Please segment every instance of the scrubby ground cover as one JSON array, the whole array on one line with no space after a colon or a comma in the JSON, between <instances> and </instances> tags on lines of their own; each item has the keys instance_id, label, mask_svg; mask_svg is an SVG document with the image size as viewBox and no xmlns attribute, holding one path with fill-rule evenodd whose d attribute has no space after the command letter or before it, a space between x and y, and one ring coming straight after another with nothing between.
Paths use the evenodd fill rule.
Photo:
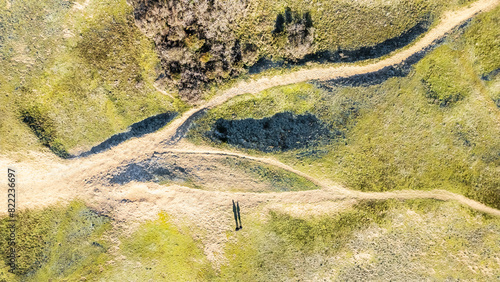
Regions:
<instances>
[{"instance_id":1,"label":"scrubby ground cover","mask_svg":"<svg viewBox=\"0 0 500 282\"><path fill-rule=\"evenodd\" d=\"M500 272L498 252L499 234L498 219L482 215L450 202L437 202L433 200L415 200L403 202L390 200L381 202L360 202L351 209L335 214L325 214L321 216L296 217L278 211L270 213L266 222L253 221L250 227L235 235L237 242L228 245L226 255L231 261L221 269L220 278L241 281L281 281L290 279L307 281L324 279L345 281L360 280L396 280L400 281L417 280L467 280L472 279L485 280L498 279Z\"/></svg>"},{"instance_id":2,"label":"scrubby ground cover","mask_svg":"<svg viewBox=\"0 0 500 282\"><path fill-rule=\"evenodd\" d=\"M295 279L304 280L355 280L359 279L382 280L496 280L500 275L500 222L497 218L473 211L454 202L443 202L434 200L380 201L361 201L341 211L311 214L292 215L281 209L264 209L257 207L244 213L244 229L234 233L232 224L227 227L227 243L223 244L225 260L219 268L213 266L203 252L203 243L194 239L196 231L187 220L174 224L169 214L160 213L157 219L143 223L131 232L122 235L119 228L110 229L109 218L94 213L80 203L73 203L69 206L24 212L21 216L24 221L23 231L36 230L25 234L19 246L19 253L23 268L15 276L7 273L4 265L0 272L4 281L47 281L51 279L74 281L120 281L124 280L193 281L270 281ZM1 245L5 248L5 242L2 235Z\"/></svg>"},{"instance_id":3,"label":"scrubby ground cover","mask_svg":"<svg viewBox=\"0 0 500 282\"><path fill-rule=\"evenodd\" d=\"M6 1L0 1L0 66L0 108L1 114L0 127L2 152L29 149L39 149L41 144L49 148L63 158L70 152L85 149L126 128L133 123L155 114L170 111L180 111L185 107L176 100L157 91L153 84L158 75L159 60L154 50L154 45L136 28L132 15L132 8L123 1L65 1L61 0L27 1Z\"/></svg>"},{"instance_id":4,"label":"scrubby ground cover","mask_svg":"<svg viewBox=\"0 0 500 282\"><path fill-rule=\"evenodd\" d=\"M53 279L59 280L63 278L77 280L88 271L90 266L104 254L109 251L109 242L103 238L104 232L110 229L111 219L90 209L80 202L74 202L67 206L56 206L41 210L26 210L17 214L15 225L15 246L9 245L10 231L11 222L9 217L3 217L0 221L0 247L2 255L0 274L0 281L49 281ZM17 268L13 274L7 271L11 268L7 264L11 246L16 250L16 258Z\"/></svg>"},{"instance_id":5,"label":"scrubby ground cover","mask_svg":"<svg viewBox=\"0 0 500 282\"><path fill-rule=\"evenodd\" d=\"M320 178L325 177L344 183L348 187L365 191L384 191L398 189L445 189L460 193L494 207L500 207L500 126L500 113L494 102L498 101L499 76L492 72L500 67L500 61L493 55L500 49L497 40L500 34L499 26L490 23L498 21L500 8L479 16L464 29L453 34L439 47L424 57L406 77L395 77L375 85L355 87L316 83L312 84L303 83L270 89L255 95L240 96L213 110L197 122L188 136L195 143L207 143L228 149L235 148L225 143L213 142L205 133L215 130L216 120L236 120L250 118L261 119L282 112L291 112L297 115L312 114L329 126L331 132L340 133L337 138L332 138L329 145L320 145L273 154L287 163L294 164L300 169ZM236 146L253 154L263 154L257 150ZM491 53L492 57L484 55Z\"/></svg>"},{"instance_id":6,"label":"scrubby ground cover","mask_svg":"<svg viewBox=\"0 0 500 282\"><path fill-rule=\"evenodd\" d=\"M341 50L350 51L373 46L392 38L396 38L405 32L424 22L432 23L445 10L453 9L470 1L453 1L427 0L383 1L321 1L290 1L286 0L258 1L167 1L133 0L135 19L141 30L155 41L157 51L161 58L165 81L178 90L182 98L189 101L196 101L202 97L204 88L211 83L219 83L246 72L246 69L256 64L259 59L297 61L316 54L326 54ZM340 57L347 55L342 53L334 55Z\"/></svg>"},{"instance_id":7,"label":"scrubby ground cover","mask_svg":"<svg viewBox=\"0 0 500 282\"><path fill-rule=\"evenodd\" d=\"M203 253L200 243L192 238L193 233L185 226L180 228L174 225L166 213L160 213L159 219L142 224L133 234L120 236L120 249L116 254L106 253L101 260L95 261L85 274L86 281L210 281L215 273L210 263Z\"/></svg>"},{"instance_id":8,"label":"scrubby ground cover","mask_svg":"<svg viewBox=\"0 0 500 282\"><path fill-rule=\"evenodd\" d=\"M0 30L2 61L1 112L2 152L17 150L48 148L61 157L83 152L116 133L121 132L130 125L152 115L165 112L183 112L187 107L184 103L156 87L165 88L165 84L158 84L157 77L168 77L175 87L169 90L173 93L187 88L186 95L181 94L184 100L198 99L187 92L194 89L197 94L198 82L221 81L240 74L260 58L293 59L297 56L342 48L347 50L370 46L401 34L423 20L432 20L443 11L467 3L460 1L359 2L315 2L259 1L229 5L224 2L190 4L176 10L179 18L165 31L159 21L143 22L148 17L163 17L173 6L165 10L147 2L137 2L131 7L124 1L13 1L3 0L1 13L2 25ZM217 24L206 24L216 17ZM284 23L276 25L280 15ZM200 7L199 14L191 13ZM377 31L386 35L376 36Z\"/></svg>"},{"instance_id":9,"label":"scrubby ground cover","mask_svg":"<svg viewBox=\"0 0 500 282\"><path fill-rule=\"evenodd\" d=\"M120 242L119 252L113 251L113 244L110 237L112 230L110 217L99 214L90 209L80 202L74 202L67 206L57 206L41 210L27 210L18 215L16 246L18 268L14 274L7 272L10 268L6 264L6 258L2 255L0 271L0 281L121 281L130 280L135 281L153 279L157 281L206 281L213 271L209 262L204 256L199 244L192 239L188 229L180 230L171 223L167 214L161 213L158 220L143 224L140 229L131 235L118 235ZM0 244L3 254L8 254L8 233L9 217L0 219L2 224Z\"/></svg>"}]
</instances>

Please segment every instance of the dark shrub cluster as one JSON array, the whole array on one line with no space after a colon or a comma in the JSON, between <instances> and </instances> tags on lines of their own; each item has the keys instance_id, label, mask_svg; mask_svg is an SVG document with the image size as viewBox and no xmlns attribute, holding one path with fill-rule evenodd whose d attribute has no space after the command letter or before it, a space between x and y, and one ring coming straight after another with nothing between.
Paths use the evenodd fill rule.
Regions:
<instances>
[{"instance_id":1,"label":"dark shrub cluster","mask_svg":"<svg viewBox=\"0 0 500 282\"><path fill-rule=\"evenodd\" d=\"M280 151L284 151L301 148L313 145L320 140L331 134L325 125L317 118L313 114L295 115L289 112L283 112L267 118L259 119L228 120L222 119L217 120L213 126L212 130L207 133L211 139L217 142L223 142L245 148L261 150L265 152Z\"/></svg>"},{"instance_id":2,"label":"dark shrub cluster","mask_svg":"<svg viewBox=\"0 0 500 282\"><path fill-rule=\"evenodd\" d=\"M210 82L217 81L239 74L243 69L243 56L255 52L255 46L246 45L241 46L240 41L234 33L234 20L237 16L246 6L246 1L231 1L231 5L209 0L194 1L186 0L168 0L164 1L144 0L137 0L133 2L136 22L140 29L155 41L157 51L160 56L165 79L179 89L181 97L186 100L193 101L198 99L200 94L200 88Z\"/></svg>"},{"instance_id":3,"label":"dark shrub cluster","mask_svg":"<svg viewBox=\"0 0 500 282\"><path fill-rule=\"evenodd\" d=\"M247 34L238 33L238 20L243 12L248 9L249 1L245 0L227 2L206 0L195 1L183 0L168 0L164 1L146 0L133 0L133 5L136 24L146 35L154 40L164 73L159 77L178 90L180 95L185 101L195 101L199 99L203 87L212 82L219 82L238 75L246 71L246 67L251 66L268 51L263 50L258 46L257 39L249 39ZM274 31L262 31L272 37L275 42L265 44L264 50L282 39L288 43L282 53L284 58L296 61L311 52L314 35L313 21L309 11L301 14L287 8L283 13L278 14Z\"/></svg>"},{"instance_id":4,"label":"dark shrub cluster","mask_svg":"<svg viewBox=\"0 0 500 282\"><path fill-rule=\"evenodd\" d=\"M276 37L282 36L286 37L289 47L286 51L286 55L289 59L296 60L302 58L310 52L312 44L314 40L314 33L313 22L310 13L306 12L302 14L293 11L287 7L284 13L278 14L275 23L275 27L272 34Z\"/></svg>"}]
</instances>

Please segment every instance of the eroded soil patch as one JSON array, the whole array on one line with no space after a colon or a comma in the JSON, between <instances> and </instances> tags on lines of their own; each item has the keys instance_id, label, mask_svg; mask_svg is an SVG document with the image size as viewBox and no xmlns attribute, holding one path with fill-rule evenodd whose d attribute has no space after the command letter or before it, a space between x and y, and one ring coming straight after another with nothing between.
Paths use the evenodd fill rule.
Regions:
<instances>
[{"instance_id":1,"label":"eroded soil patch","mask_svg":"<svg viewBox=\"0 0 500 282\"><path fill-rule=\"evenodd\" d=\"M183 153L170 153L155 154L149 159L119 167L109 178L109 183L122 185L133 181L144 182L154 182L162 184L171 184L175 183L194 188L215 191L269 192L276 192L295 191L317 189L318 187L310 181L300 176L288 171L255 161L247 160L232 156L206 155Z\"/></svg>"}]
</instances>

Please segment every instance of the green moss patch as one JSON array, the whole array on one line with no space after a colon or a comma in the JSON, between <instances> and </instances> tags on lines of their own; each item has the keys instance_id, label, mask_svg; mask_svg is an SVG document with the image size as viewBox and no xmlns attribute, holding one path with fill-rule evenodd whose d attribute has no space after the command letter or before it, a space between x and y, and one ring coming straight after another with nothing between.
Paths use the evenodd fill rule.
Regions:
<instances>
[{"instance_id":1,"label":"green moss patch","mask_svg":"<svg viewBox=\"0 0 500 282\"><path fill-rule=\"evenodd\" d=\"M466 72L463 71L463 66L457 57L461 56L455 51L446 45L440 48L439 48L424 58L418 65L417 71L422 77L423 82L426 87L426 96L432 100L433 102L442 106L446 106L461 100L469 94L472 90L470 86L471 82Z\"/></svg>"}]
</instances>

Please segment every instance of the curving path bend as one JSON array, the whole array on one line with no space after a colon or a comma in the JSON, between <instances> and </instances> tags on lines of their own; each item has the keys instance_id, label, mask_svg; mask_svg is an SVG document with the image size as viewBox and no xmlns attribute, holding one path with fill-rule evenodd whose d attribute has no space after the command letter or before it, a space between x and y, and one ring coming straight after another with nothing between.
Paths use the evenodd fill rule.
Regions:
<instances>
[{"instance_id":1,"label":"curving path bend","mask_svg":"<svg viewBox=\"0 0 500 282\"><path fill-rule=\"evenodd\" d=\"M447 12L443 15L439 24L429 31L418 41L400 51L393 52L391 56L377 62L365 65L354 65L344 64L339 66L305 69L282 75L261 78L254 80L240 82L229 89L223 91L212 99L205 103L184 113L162 130L137 139L126 142L115 147L107 152L92 156L84 160L76 160L74 165L81 166L91 165L93 166L108 165L115 166L120 161L133 158L142 153L152 153L160 147L172 145L182 138L179 133L184 127L188 127L191 120L205 110L221 105L230 99L243 94L254 94L269 88L313 80L328 80L375 72L386 67L400 64L413 55L418 53L432 45L467 20L479 13L489 11L499 4L500 0L480 0L467 7L454 11Z\"/></svg>"},{"instance_id":2,"label":"curving path bend","mask_svg":"<svg viewBox=\"0 0 500 282\"><path fill-rule=\"evenodd\" d=\"M209 149L191 148L187 145L177 144L178 139L170 145L163 142L175 139L178 130L198 113L217 106L236 96L248 93L257 93L268 88L311 80L327 80L378 71L385 67L400 64L413 55L430 46L465 21L479 13L491 10L499 4L500 0L480 0L467 7L444 14L439 24L414 44L401 51L396 51L389 57L374 63L360 66L346 64L334 67L306 69L282 75L241 82L202 105L186 112L179 118L170 123L165 129L121 144L105 152L84 158L61 161L53 157L40 155L27 162L17 162L4 158L0 158L0 165L6 167L14 164L20 172L20 184L18 203L20 209L46 206L59 201L66 201L76 198L87 199L98 207L100 203L105 205L102 209L119 210L118 199L127 193L123 187L110 187L103 183L91 181L98 176L106 176L118 167L144 158L156 152L170 152L212 155L216 154L244 158L262 162L282 168L302 176L321 186L324 189L313 191L263 194L211 192L174 186L165 191L165 187L149 184L147 191L155 195L152 200L139 198L137 206L151 207L148 203L157 205L161 203L166 205L185 201L190 202L197 198L198 203L210 200L211 196L222 195L225 200L236 196L254 203L265 201L275 201L303 203L343 199L381 199L398 198L402 199L431 198L442 200L455 200L474 209L500 217L500 210L494 209L460 195L441 190L425 191L400 191L377 193L366 193L347 189L336 185L323 182L271 158L260 158L237 153ZM0 207L0 214L4 214L7 209L5 202ZM155 197L162 193L167 196ZM163 188L162 192L153 192ZM0 179L2 186L5 179ZM152 217L157 214L149 213Z\"/></svg>"}]
</instances>

